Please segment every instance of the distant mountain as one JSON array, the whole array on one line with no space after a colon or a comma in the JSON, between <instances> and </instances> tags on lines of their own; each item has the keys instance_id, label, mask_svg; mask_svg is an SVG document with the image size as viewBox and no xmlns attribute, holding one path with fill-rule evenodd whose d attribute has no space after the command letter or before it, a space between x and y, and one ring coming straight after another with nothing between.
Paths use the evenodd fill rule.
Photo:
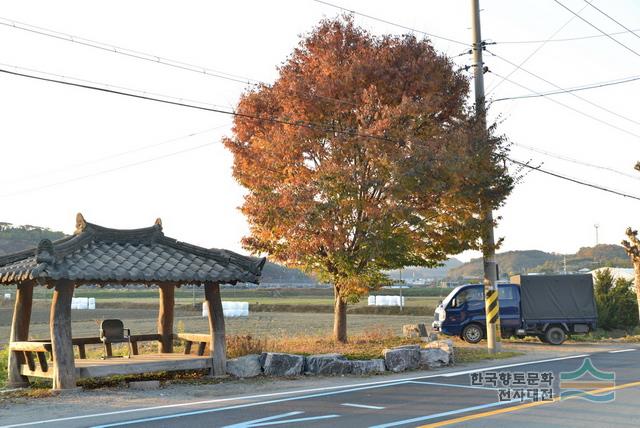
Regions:
<instances>
[{"instance_id":1,"label":"distant mountain","mask_svg":"<svg viewBox=\"0 0 640 428\"><path fill-rule=\"evenodd\" d=\"M567 271L577 271L584 268L593 269L600 267L630 267L631 263L622 246L607 244L601 244L594 247L584 247L579 249L577 253L564 255L555 253L549 253L537 250L511 251L497 254L496 257L502 277L508 276L519 273L549 273L560 272L564 271L565 256ZM448 278L479 278L482 274L482 258L476 258L456 268L449 270Z\"/></svg>"},{"instance_id":2,"label":"distant mountain","mask_svg":"<svg viewBox=\"0 0 640 428\"><path fill-rule=\"evenodd\" d=\"M8 254L35 247L43 239L49 239L53 241L64 237L66 235L63 232L53 231L49 229L30 225L16 226L10 223L0 222L0 255Z\"/></svg>"},{"instance_id":3,"label":"distant mountain","mask_svg":"<svg viewBox=\"0 0 640 428\"><path fill-rule=\"evenodd\" d=\"M317 283L315 279L307 275L303 272L297 269L288 268L278 264L267 261L263 269L262 274L261 283L298 284L309 284L309 285Z\"/></svg>"},{"instance_id":4,"label":"distant mountain","mask_svg":"<svg viewBox=\"0 0 640 428\"><path fill-rule=\"evenodd\" d=\"M389 277L395 280L399 280L401 274L404 281L422 281L430 279L439 279L447 277L449 271L462 265L463 263L459 260L455 258L451 258L443 262L443 266L434 268L416 267L405 267L400 275L400 270L395 270L386 272Z\"/></svg>"}]
</instances>

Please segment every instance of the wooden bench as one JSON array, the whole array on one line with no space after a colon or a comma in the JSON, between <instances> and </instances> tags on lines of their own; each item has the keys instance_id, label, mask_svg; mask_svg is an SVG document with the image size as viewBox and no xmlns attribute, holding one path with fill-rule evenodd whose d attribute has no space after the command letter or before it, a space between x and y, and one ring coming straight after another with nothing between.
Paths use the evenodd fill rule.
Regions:
<instances>
[{"instance_id":1,"label":"wooden bench","mask_svg":"<svg viewBox=\"0 0 640 428\"><path fill-rule=\"evenodd\" d=\"M185 342L184 354L187 355L191 354L193 344L198 343L197 356L203 356L206 349L211 342L211 336L207 334L181 333L177 333L179 334L174 334L174 339L181 340Z\"/></svg>"},{"instance_id":2,"label":"wooden bench","mask_svg":"<svg viewBox=\"0 0 640 428\"><path fill-rule=\"evenodd\" d=\"M21 366L21 374L27 376L52 377L52 370L50 370L49 361L47 355L52 353L51 342L47 342L41 341L37 342L27 341L20 341L16 342L11 342L9 347L10 351L16 353L19 362ZM35 364L37 359L38 366Z\"/></svg>"}]
</instances>

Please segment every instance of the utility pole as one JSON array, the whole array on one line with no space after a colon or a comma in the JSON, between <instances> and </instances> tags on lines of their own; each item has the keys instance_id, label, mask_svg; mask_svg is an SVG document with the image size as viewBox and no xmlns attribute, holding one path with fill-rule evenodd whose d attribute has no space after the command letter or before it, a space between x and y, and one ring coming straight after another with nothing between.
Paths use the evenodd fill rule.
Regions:
<instances>
[{"instance_id":1,"label":"utility pole","mask_svg":"<svg viewBox=\"0 0 640 428\"><path fill-rule=\"evenodd\" d=\"M566 276L567 272L567 265L566 256L565 254L563 258L563 263L564 273Z\"/></svg>"},{"instance_id":2,"label":"utility pole","mask_svg":"<svg viewBox=\"0 0 640 428\"><path fill-rule=\"evenodd\" d=\"M598 234L599 224L594 224L595 232L595 241L596 247L599 243L599 238Z\"/></svg>"},{"instance_id":3,"label":"utility pole","mask_svg":"<svg viewBox=\"0 0 640 428\"><path fill-rule=\"evenodd\" d=\"M496 285L497 277L497 266L495 256L495 246L492 209L490 205L484 206L480 205L481 212L485 225L484 235L482 241L484 273L485 307L488 352L492 354L501 351L501 346L498 292ZM473 41L472 46L475 89L475 100L476 114L481 125L482 133L482 144L486 143L486 112L483 75L484 67L482 55L483 49L483 44L481 36L480 11L479 0L471 0L472 18L472 33ZM488 151L487 156L492 155Z\"/></svg>"},{"instance_id":4,"label":"utility pole","mask_svg":"<svg viewBox=\"0 0 640 428\"><path fill-rule=\"evenodd\" d=\"M403 286L402 273L402 269L401 267L399 271L400 289L400 312L404 311L403 310Z\"/></svg>"}]
</instances>

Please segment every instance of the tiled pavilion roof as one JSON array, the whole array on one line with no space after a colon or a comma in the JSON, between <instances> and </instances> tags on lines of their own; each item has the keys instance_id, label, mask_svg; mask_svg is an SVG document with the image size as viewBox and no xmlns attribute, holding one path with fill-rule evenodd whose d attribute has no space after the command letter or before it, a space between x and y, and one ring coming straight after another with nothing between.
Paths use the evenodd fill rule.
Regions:
<instances>
[{"instance_id":1,"label":"tiled pavilion roof","mask_svg":"<svg viewBox=\"0 0 640 428\"><path fill-rule=\"evenodd\" d=\"M78 284L105 283L156 283L163 282L186 283L217 283L258 282L266 259L249 257L221 249L207 249L175 240L165 236L159 218L152 227L129 230L110 229L86 222L78 213L74 235L55 241L42 240L36 248L0 257L0 283L13 284L31 280L45 283L49 280L70 280Z\"/></svg>"}]
</instances>

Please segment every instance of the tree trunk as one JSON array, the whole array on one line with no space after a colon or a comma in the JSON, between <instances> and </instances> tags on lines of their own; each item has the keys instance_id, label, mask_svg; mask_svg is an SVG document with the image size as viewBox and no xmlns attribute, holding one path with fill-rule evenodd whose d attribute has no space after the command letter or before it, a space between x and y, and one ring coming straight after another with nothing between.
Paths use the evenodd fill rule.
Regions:
<instances>
[{"instance_id":1,"label":"tree trunk","mask_svg":"<svg viewBox=\"0 0 640 428\"><path fill-rule=\"evenodd\" d=\"M634 284L639 312L639 316L640 314L640 260L636 261L634 259L634 271L635 275Z\"/></svg>"},{"instance_id":2,"label":"tree trunk","mask_svg":"<svg viewBox=\"0 0 640 428\"><path fill-rule=\"evenodd\" d=\"M212 359L212 372L213 376L224 376L226 373L226 351L225 324L220 292L219 284L205 284L205 300L207 307L211 339L210 346L210 355Z\"/></svg>"},{"instance_id":3,"label":"tree trunk","mask_svg":"<svg viewBox=\"0 0 640 428\"><path fill-rule=\"evenodd\" d=\"M28 339L33 297L33 283L24 283L17 286L15 303L11 330L10 335L10 342L21 341L27 341ZM20 374L20 368L21 364L25 363L24 358L20 353L10 351L8 361L8 386L14 388L21 387L25 387L29 385L28 378Z\"/></svg>"},{"instance_id":4,"label":"tree trunk","mask_svg":"<svg viewBox=\"0 0 640 428\"><path fill-rule=\"evenodd\" d=\"M335 340L342 343L347 343L347 315L346 311L347 307L347 304L340 295L339 290L334 288L334 327L333 331L334 339Z\"/></svg>"},{"instance_id":5,"label":"tree trunk","mask_svg":"<svg viewBox=\"0 0 640 428\"><path fill-rule=\"evenodd\" d=\"M53 390L76 388L76 381L75 364L72 340L71 319L71 303L74 290L74 284L68 281L61 280L55 282L53 298L51 303L50 322L50 332L52 344L53 370Z\"/></svg>"},{"instance_id":6,"label":"tree trunk","mask_svg":"<svg viewBox=\"0 0 640 428\"><path fill-rule=\"evenodd\" d=\"M175 285L167 283L158 284L159 290L159 309L157 325L157 332L161 335L160 348L161 353L173 353L173 331L175 295Z\"/></svg>"}]
</instances>

